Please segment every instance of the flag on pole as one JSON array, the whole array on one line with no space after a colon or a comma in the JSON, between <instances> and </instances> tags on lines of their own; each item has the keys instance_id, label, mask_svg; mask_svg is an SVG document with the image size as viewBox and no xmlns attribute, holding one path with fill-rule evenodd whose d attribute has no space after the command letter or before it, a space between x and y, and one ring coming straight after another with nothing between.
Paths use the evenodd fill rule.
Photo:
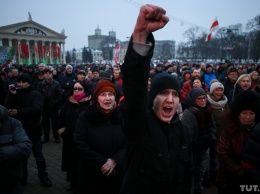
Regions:
<instances>
[{"instance_id":1,"label":"flag on pole","mask_svg":"<svg viewBox=\"0 0 260 194\"><path fill-rule=\"evenodd\" d=\"M212 36L212 33L215 31L219 29L219 24L217 18L216 18L211 26L211 27L205 41L206 41L206 42L211 40Z\"/></svg>"},{"instance_id":2,"label":"flag on pole","mask_svg":"<svg viewBox=\"0 0 260 194\"><path fill-rule=\"evenodd\" d=\"M119 41L115 49L115 52L113 60L113 65L112 63L113 67L115 64L116 66L119 60L120 52L120 43Z\"/></svg>"},{"instance_id":3,"label":"flag on pole","mask_svg":"<svg viewBox=\"0 0 260 194\"><path fill-rule=\"evenodd\" d=\"M10 66L10 64L12 65L15 61L15 47L7 46L0 46L0 67L3 68Z\"/></svg>"}]
</instances>

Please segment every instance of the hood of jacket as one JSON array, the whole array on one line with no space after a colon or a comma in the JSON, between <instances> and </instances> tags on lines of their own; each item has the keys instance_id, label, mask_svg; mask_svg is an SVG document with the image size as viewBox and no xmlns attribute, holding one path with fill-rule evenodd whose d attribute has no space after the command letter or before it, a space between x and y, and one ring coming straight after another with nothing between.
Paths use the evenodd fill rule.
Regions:
<instances>
[{"instance_id":1,"label":"hood of jacket","mask_svg":"<svg viewBox=\"0 0 260 194\"><path fill-rule=\"evenodd\" d=\"M8 117L9 116L9 112L4 106L0 105L0 119L3 119Z\"/></svg>"}]
</instances>

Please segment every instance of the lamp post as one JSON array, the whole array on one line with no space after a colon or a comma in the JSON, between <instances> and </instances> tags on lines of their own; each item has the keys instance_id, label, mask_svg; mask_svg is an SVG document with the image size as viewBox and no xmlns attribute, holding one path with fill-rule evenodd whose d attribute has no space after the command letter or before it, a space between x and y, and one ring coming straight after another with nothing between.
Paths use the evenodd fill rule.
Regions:
<instances>
[{"instance_id":1,"label":"lamp post","mask_svg":"<svg viewBox=\"0 0 260 194\"><path fill-rule=\"evenodd\" d=\"M231 52L234 48L233 44L232 43L232 38L233 32L234 30L238 30L239 29L228 28L224 28L223 31L225 31L226 35L226 43L224 48L223 48L226 52L226 60L231 60Z\"/></svg>"}]
</instances>

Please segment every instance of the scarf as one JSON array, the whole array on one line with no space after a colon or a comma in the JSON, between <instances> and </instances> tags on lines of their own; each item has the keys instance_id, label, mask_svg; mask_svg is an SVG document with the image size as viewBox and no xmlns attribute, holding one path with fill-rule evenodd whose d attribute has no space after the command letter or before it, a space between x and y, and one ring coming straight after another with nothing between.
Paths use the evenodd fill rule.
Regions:
<instances>
[{"instance_id":1,"label":"scarf","mask_svg":"<svg viewBox=\"0 0 260 194\"><path fill-rule=\"evenodd\" d=\"M86 93L84 92L80 94L75 94L73 95L74 99L78 102L82 99L86 97Z\"/></svg>"},{"instance_id":2,"label":"scarf","mask_svg":"<svg viewBox=\"0 0 260 194\"><path fill-rule=\"evenodd\" d=\"M226 96L224 94L222 97L219 101L212 95L210 94L207 95L208 99L209 103L210 103L212 108L215 109L223 109L227 103L228 100Z\"/></svg>"},{"instance_id":3,"label":"scarf","mask_svg":"<svg viewBox=\"0 0 260 194\"><path fill-rule=\"evenodd\" d=\"M116 107L116 103L114 103L114 105L112 109L108 112L105 112L105 109L102 108L99 103L96 103L96 106L98 110L99 110L101 114L105 116L107 118L109 118L111 114L115 109Z\"/></svg>"}]
</instances>

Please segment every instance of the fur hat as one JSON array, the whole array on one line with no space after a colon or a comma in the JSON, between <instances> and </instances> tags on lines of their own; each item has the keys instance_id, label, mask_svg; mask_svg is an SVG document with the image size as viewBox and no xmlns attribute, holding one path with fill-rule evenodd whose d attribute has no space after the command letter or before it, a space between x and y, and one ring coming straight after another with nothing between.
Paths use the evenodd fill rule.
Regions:
<instances>
[{"instance_id":1,"label":"fur hat","mask_svg":"<svg viewBox=\"0 0 260 194\"><path fill-rule=\"evenodd\" d=\"M73 69L72 65L67 65L66 68L66 70L70 69L74 70Z\"/></svg>"},{"instance_id":2,"label":"fur hat","mask_svg":"<svg viewBox=\"0 0 260 194\"><path fill-rule=\"evenodd\" d=\"M25 74L22 74L18 76L16 81L18 82L21 81L29 83L31 83L31 77L30 79L29 75Z\"/></svg>"},{"instance_id":3,"label":"fur hat","mask_svg":"<svg viewBox=\"0 0 260 194\"><path fill-rule=\"evenodd\" d=\"M260 105L259 107L260 102L260 98L255 91L251 90L243 90L239 95L235 96L233 103L231 105L231 112L236 116L241 112L245 110L250 110L256 113L257 115L260 114Z\"/></svg>"},{"instance_id":4,"label":"fur hat","mask_svg":"<svg viewBox=\"0 0 260 194\"><path fill-rule=\"evenodd\" d=\"M222 88L224 92L224 87L222 83L218 82L213 82L210 87L210 94L212 94L214 90L218 88Z\"/></svg>"},{"instance_id":5,"label":"fur hat","mask_svg":"<svg viewBox=\"0 0 260 194\"><path fill-rule=\"evenodd\" d=\"M161 73L157 74L152 78L150 91L149 94L149 104L152 105L153 101L153 100L158 93L163 90L168 89L173 89L177 91L180 95L180 85L176 77L167 73Z\"/></svg>"},{"instance_id":6,"label":"fur hat","mask_svg":"<svg viewBox=\"0 0 260 194\"><path fill-rule=\"evenodd\" d=\"M103 92L112 92L116 97L117 93L117 89L116 85L111 82L112 81L106 80L100 80L96 87L96 88L93 93L93 96L96 101L97 101L99 95Z\"/></svg>"},{"instance_id":7,"label":"fur hat","mask_svg":"<svg viewBox=\"0 0 260 194\"><path fill-rule=\"evenodd\" d=\"M201 88L192 88L190 92L189 93L190 96L193 101L195 101L198 97L202 95L206 95L206 92Z\"/></svg>"}]
</instances>

